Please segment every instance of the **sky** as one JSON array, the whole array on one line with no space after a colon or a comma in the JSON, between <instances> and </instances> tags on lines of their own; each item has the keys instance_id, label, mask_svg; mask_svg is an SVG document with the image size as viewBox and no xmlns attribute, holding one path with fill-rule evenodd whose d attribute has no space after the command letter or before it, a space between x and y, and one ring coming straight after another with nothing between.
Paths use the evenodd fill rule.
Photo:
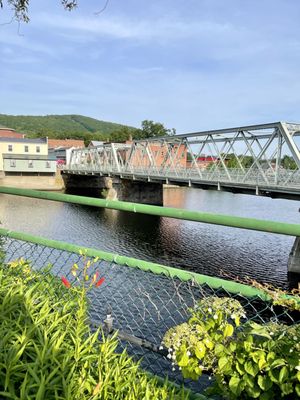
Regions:
<instances>
[{"instance_id":1,"label":"sky","mask_svg":"<svg viewBox=\"0 0 300 400\"><path fill-rule=\"evenodd\" d=\"M163 123L167 128L175 128L177 133L181 133L279 121L300 122L300 0L110 0L105 11L97 15L97 11L102 9L106 0L79 0L78 8L71 12L65 11L58 0L30 0L30 23L19 25L15 22L9 23L12 14L7 5L0 13L0 113L19 115L80 114L103 120L139 127L142 120L147 119Z\"/></svg>"}]
</instances>

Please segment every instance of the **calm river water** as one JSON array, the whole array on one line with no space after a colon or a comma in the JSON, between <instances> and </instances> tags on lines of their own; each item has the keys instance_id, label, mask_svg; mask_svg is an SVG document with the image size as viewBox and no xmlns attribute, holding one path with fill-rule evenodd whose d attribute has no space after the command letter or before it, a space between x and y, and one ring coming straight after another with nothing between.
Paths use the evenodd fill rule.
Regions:
<instances>
[{"instance_id":1,"label":"calm river water","mask_svg":"<svg viewBox=\"0 0 300 400\"><path fill-rule=\"evenodd\" d=\"M0 219L2 227L43 236L53 239L68 241L76 244L100 249L137 258L154 261L159 263L214 276L221 276L225 274L242 277L247 276L262 281L288 286L287 269L288 256L295 238L198 223L90 207L5 195L0 194ZM211 212L297 223L300 221L299 202L219 192L185 188L169 188L164 191L164 205L169 206Z\"/></svg>"}]
</instances>

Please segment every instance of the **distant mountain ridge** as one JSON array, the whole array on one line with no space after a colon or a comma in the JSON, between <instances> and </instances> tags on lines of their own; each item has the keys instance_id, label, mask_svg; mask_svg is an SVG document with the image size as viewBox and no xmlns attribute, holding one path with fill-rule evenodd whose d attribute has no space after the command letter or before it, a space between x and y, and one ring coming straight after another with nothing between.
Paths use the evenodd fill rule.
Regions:
<instances>
[{"instance_id":1,"label":"distant mountain ridge","mask_svg":"<svg viewBox=\"0 0 300 400\"><path fill-rule=\"evenodd\" d=\"M108 139L114 133L125 129L129 131L134 131L136 128L111 122L103 121L80 115L70 114L72 115L57 115L35 116L12 115L0 114L0 125L15 129L17 132L24 133L29 137L43 137L47 136L50 138L74 138L72 139L80 138L86 140L93 138L107 136Z\"/></svg>"}]
</instances>

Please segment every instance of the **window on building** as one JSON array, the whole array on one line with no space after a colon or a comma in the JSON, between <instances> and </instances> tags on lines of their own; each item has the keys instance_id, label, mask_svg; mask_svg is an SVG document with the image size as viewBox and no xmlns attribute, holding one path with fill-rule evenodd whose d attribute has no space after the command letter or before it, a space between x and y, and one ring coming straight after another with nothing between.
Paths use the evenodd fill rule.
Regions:
<instances>
[{"instance_id":1,"label":"window on building","mask_svg":"<svg viewBox=\"0 0 300 400\"><path fill-rule=\"evenodd\" d=\"M46 161L46 168L50 168L51 166L51 165L50 161Z\"/></svg>"},{"instance_id":2,"label":"window on building","mask_svg":"<svg viewBox=\"0 0 300 400\"><path fill-rule=\"evenodd\" d=\"M24 147L24 151L27 152L29 151L28 146L26 144Z\"/></svg>"},{"instance_id":3,"label":"window on building","mask_svg":"<svg viewBox=\"0 0 300 400\"><path fill-rule=\"evenodd\" d=\"M10 160L10 167L16 167L16 161L14 160Z\"/></svg>"},{"instance_id":4,"label":"window on building","mask_svg":"<svg viewBox=\"0 0 300 400\"><path fill-rule=\"evenodd\" d=\"M12 145L8 145L8 151L11 151L9 152L13 151L13 146Z\"/></svg>"},{"instance_id":5,"label":"window on building","mask_svg":"<svg viewBox=\"0 0 300 400\"><path fill-rule=\"evenodd\" d=\"M28 161L28 166L29 168L33 168L33 161L31 160Z\"/></svg>"},{"instance_id":6,"label":"window on building","mask_svg":"<svg viewBox=\"0 0 300 400\"><path fill-rule=\"evenodd\" d=\"M40 146L36 146L36 152L39 153L40 153Z\"/></svg>"}]
</instances>

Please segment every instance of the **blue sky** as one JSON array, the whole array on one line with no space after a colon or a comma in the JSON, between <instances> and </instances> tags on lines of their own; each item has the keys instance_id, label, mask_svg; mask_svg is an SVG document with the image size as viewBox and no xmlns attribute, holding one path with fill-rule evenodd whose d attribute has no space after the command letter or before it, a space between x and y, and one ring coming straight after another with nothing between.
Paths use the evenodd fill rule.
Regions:
<instances>
[{"instance_id":1,"label":"blue sky","mask_svg":"<svg viewBox=\"0 0 300 400\"><path fill-rule=\"evenodd\" d=\"M17 23L0 26L0 86L1 92L0 113L37 115L54 114L81 114L104 120L139 126L142 120L147 119L161 122L170 128L175 127L178 133L282 120L300 122L300 0L292 0L111 0L106 10L98 16L94 13L103 7L105 0L79 0L79 7L71 13L63 10L59 0L31 0L30 11L30 23L21 25L19 35ZM10 20L10 13L7 8L0 12L0 24Z\"/></svg>"}]
</instances>

